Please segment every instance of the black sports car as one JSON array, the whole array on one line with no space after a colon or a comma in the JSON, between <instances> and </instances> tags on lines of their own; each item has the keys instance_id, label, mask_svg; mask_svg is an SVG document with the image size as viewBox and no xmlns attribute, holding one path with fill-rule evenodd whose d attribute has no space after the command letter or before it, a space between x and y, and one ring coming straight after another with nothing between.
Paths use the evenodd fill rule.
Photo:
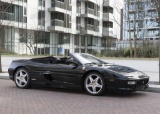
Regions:
<instances>
[{"instance_id":1,"label":"black sports car","mask_svg":"<svg viewBox=\"0 0 160 114\"><path fill-rule=\"evenodd\" d=\"M52 86L56 86L65 88L70 87L77 87L84 88L86 92L92 95L101 95L106 91L104 90L110 89L123 90L131 92L139 90L148 88L149 77L145 74L139 71L129 67L111 64L103 61L89 54L83 53L73 53L66 57L60 58L56 57L52 57L52 56L40 58L35 58L27 60L16 60L12 62L8 70L10 78L11 79L15 82L16 86L20 88L29 88L33 83L44 84Z\"/></svg>"}]
</instances>

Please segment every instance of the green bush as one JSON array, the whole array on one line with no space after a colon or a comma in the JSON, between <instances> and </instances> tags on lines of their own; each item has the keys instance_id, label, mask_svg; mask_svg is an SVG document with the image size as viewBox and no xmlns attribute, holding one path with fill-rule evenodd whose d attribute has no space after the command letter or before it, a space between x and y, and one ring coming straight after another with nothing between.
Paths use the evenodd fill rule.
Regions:
<instances>
[{"instance_id":1,"label":"green bush","mask_svg":"<svg viewBox=\"0 0 160 114\"><path fill-rule=\"evenodd\" d=\"M123 57L124 55L124 50L107 50L103 52L102 55L102 56L109 57Z\"/></svg>"},{"instance_id":2,"label":"green bush","mask_svg":"<svg viewBox=\"0 0 160 114\"><path fill-rule=\"evenodd\" d=\"M4 55L8 55L17 54L13 52L8 50L1 50L1 54Z\"/></svg>"}]
</instances>

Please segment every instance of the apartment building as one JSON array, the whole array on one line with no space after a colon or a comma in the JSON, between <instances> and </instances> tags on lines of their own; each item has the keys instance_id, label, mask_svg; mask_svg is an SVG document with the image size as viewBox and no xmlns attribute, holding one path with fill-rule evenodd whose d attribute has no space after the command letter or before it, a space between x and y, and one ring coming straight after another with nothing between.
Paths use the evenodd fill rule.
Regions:
<instances>
[{"instance_id":1,"label":"apartment building","mask_svg":"<svg viewBox=\"0 0 160 114\"><path fill-rule=\"evenodd\" d=\"M124 1L118 0L15 0L11 2L4 0L1 1L7 4L11 4L10 9L3 12L3 16L0 17L2 21L3 29L1 32L1 48L12 51L16 53L23 54L32 54L41 55L45 54L50 55L66 55L70 52L92 53L95 52L103 53L107 49L114 49L116 46L115 41L120 38L121 16L120 12Z\"/></svg>"},{"instance_id":2,"label":"apartment building","mask_svg":"<svg viewBox=\"0 0 160 114\"><path fill-rule=\"evenodd\" d=\"M134 35L134 30L137 36L137 40L142 40L153 41L154 39L154 42L159 40L160 33L159 32L159 27L160 27L158 23L158 13L154 4L154 0L143 0L139 1L135 0L130 0L130 4L126 3L125 6L124 12L127 17L128 13L129 13L130 20L130 24L131 38L133 40L135 36ZM126 18L124 25L124 40L128 40L129 38L129 20L127 19ZM129 10L128 8L129 5Z\"/></svg>"}]
</instances>

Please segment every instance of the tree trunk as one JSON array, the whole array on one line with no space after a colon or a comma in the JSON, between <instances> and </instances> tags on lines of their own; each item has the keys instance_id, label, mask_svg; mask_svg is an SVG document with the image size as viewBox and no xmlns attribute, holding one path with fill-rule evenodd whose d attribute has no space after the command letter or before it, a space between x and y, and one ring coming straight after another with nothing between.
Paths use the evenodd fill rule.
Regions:
<instances>
[{"instance_id":1,"label":"tree trunk","mask_svg":"<svg viewBox=\"0 0 160 114\"><path fill-rule=\"evenodd\" d=\"M2 69L1 56L1 44L0 46L0 73L2 73ZM1 38L0 40L0 45L1 43Z\"/></svg>"},{"instance_id":2,"label":"tree trunk","mask_svg":"<svg viewBox=\"0 0 160 114\"><path fill-rule=\"evenodd\" d=\"M132 53L132 44L131 37L130 24L130 19L129 22L129 37L130 49L130 56L131 58L133 54Z\"/></svg>"},{"instance_id":3,"label":"tree trunk","mask_svg":"<svg viewBox=\"0 0 160 114\"><path fill-rule=\"evenodd\" d=\"M159 85L160 83L160 14L159 16Z\"/></svg>"},{"instance_id":4,"label":"tree trunk","mask_svg":"<svg viewBox=\"0 0 160 114\"><path fill-rule=\"evenodd\" d=\"M2 37L0 36L0 73L2 73L2 63L1 63L1 44L3 44L1 43ZM1 30L2 27L0 27L0 32L3 32ZM1 25L0 25L1 26ZM2 33L1 34L2 34ZM2 35L3 36L3 35Z\"/></svg>"},{"instance_id":5,"label":"tree trunk","mask_svg":"<svg viewBox=\"0 0 160 114\"><path fill-rule=\"evenodd\" d=\"M133 54L132 53L132 47L131 36L130 23L129 11L128 9L128 14L127 19L128 17L129 29L128 27L129 31L128 29L129 33L129 37L130 49L130 56L131 58ZM129 2L127 4L129 5L127 6L129 10L130 1L128 0L127 2Z\"/></svg>"}]
</instances>

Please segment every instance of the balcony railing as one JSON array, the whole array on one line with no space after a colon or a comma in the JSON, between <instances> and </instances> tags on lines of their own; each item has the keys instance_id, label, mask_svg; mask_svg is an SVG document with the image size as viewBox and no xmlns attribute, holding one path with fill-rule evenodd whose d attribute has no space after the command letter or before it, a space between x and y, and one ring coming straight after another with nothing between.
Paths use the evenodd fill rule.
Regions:
<instances>
[{"instance_id":1,"label":"balcony railing","mask_svg":"<svg viewBox=\"0 0 160 114\"><path fill-rule=\"evenodd\" d=\"M63 20L53 19L55 20L51 20L51 26L59 26L64 27L64 21Z\"/></svg>"},{"instance_id":2,"label":"balcony railing","mask_svg":"<svg viewBox=\"0 0 160 114\"><path fill-rule=\"evenodd\" d=\"M105 0L107 1L103 2L104 7L105 6L109 6L109 0Z\"/></svg>"},{"instance_id":3,"label":"balcony railing","mask_svg":"<svg viewBox=\"0 0 160 114\"><path fill-rule=\"evenodd\" d=\"M51 7L58 7L64 9L65 9L65 6L63 2L57 1L55 1L51 3Z\"/></svg>"},{"instance_id":4,"label":"balcony railing","mask_svg":"<svg viewBox=\"0 0 160 114\"><path fill-rule=\"evenodd\" d=\"M109 28L105 27L103 27L103 34L108 35L113 34L113 30L109 30Z\"/></svg>"},{"instance_id":5,"label":"balcony railing","mask_svg":"<svg viewBox=\"0 0 160 114\"><path fill-rule=\"evenodd\" d=\"M94 9L87 8L86 11L86 13L94 15Z\"/></svg>"},{"instance_id":6,"label":"balcony railing","mask_svg":"<svg viewBox=\"0 0 160 114\"><path fill-rule=\"evenodd\" d=\"M109 13L103 13L103 19L104 19L108 20L109 18Z\"/></svg>"},{"instance_id":7,"label":"balcony railing","mask_svg":"<svg viewBox=\"0 0 160 114\"><path fill-rule=\"evenodd\" d=\"M157 33L155 34L151 33L147 33L147 34L143 36L148 37L158 37L160 35Z\"/></svg>"},{"instance_id":8,"label":"balcony railing","mask_svg":"<svg viewBox=\"0 0 160 114\"><path fill-rule=\"evenodd\" d=\"M12 13L3 12L1 13L0 14L0 18L4 20L14 21L15 19L14 18L14 14Z\"/></svg>"},{"instance_id":9,"label":"balcony railing","mask_svg":"<svg viewBox=\"0 0 160 114\"><path fill-rule=\"evenodd\" d=\"M38 21L38 25L40 25L44 26L45 24L45 20L43 19L39 20Z\"/></svg>"},{"instance_id":10,"label":"balcony railing","mask_svg":"<svg viewBox=\"0 0 160 114\"><path fill-rule=\"evenodd\" d=\"M94 25L86 24L85 27L86 30L94 31L99 32L99 27L95 27Z\"/></svg>"}]
</instances>

